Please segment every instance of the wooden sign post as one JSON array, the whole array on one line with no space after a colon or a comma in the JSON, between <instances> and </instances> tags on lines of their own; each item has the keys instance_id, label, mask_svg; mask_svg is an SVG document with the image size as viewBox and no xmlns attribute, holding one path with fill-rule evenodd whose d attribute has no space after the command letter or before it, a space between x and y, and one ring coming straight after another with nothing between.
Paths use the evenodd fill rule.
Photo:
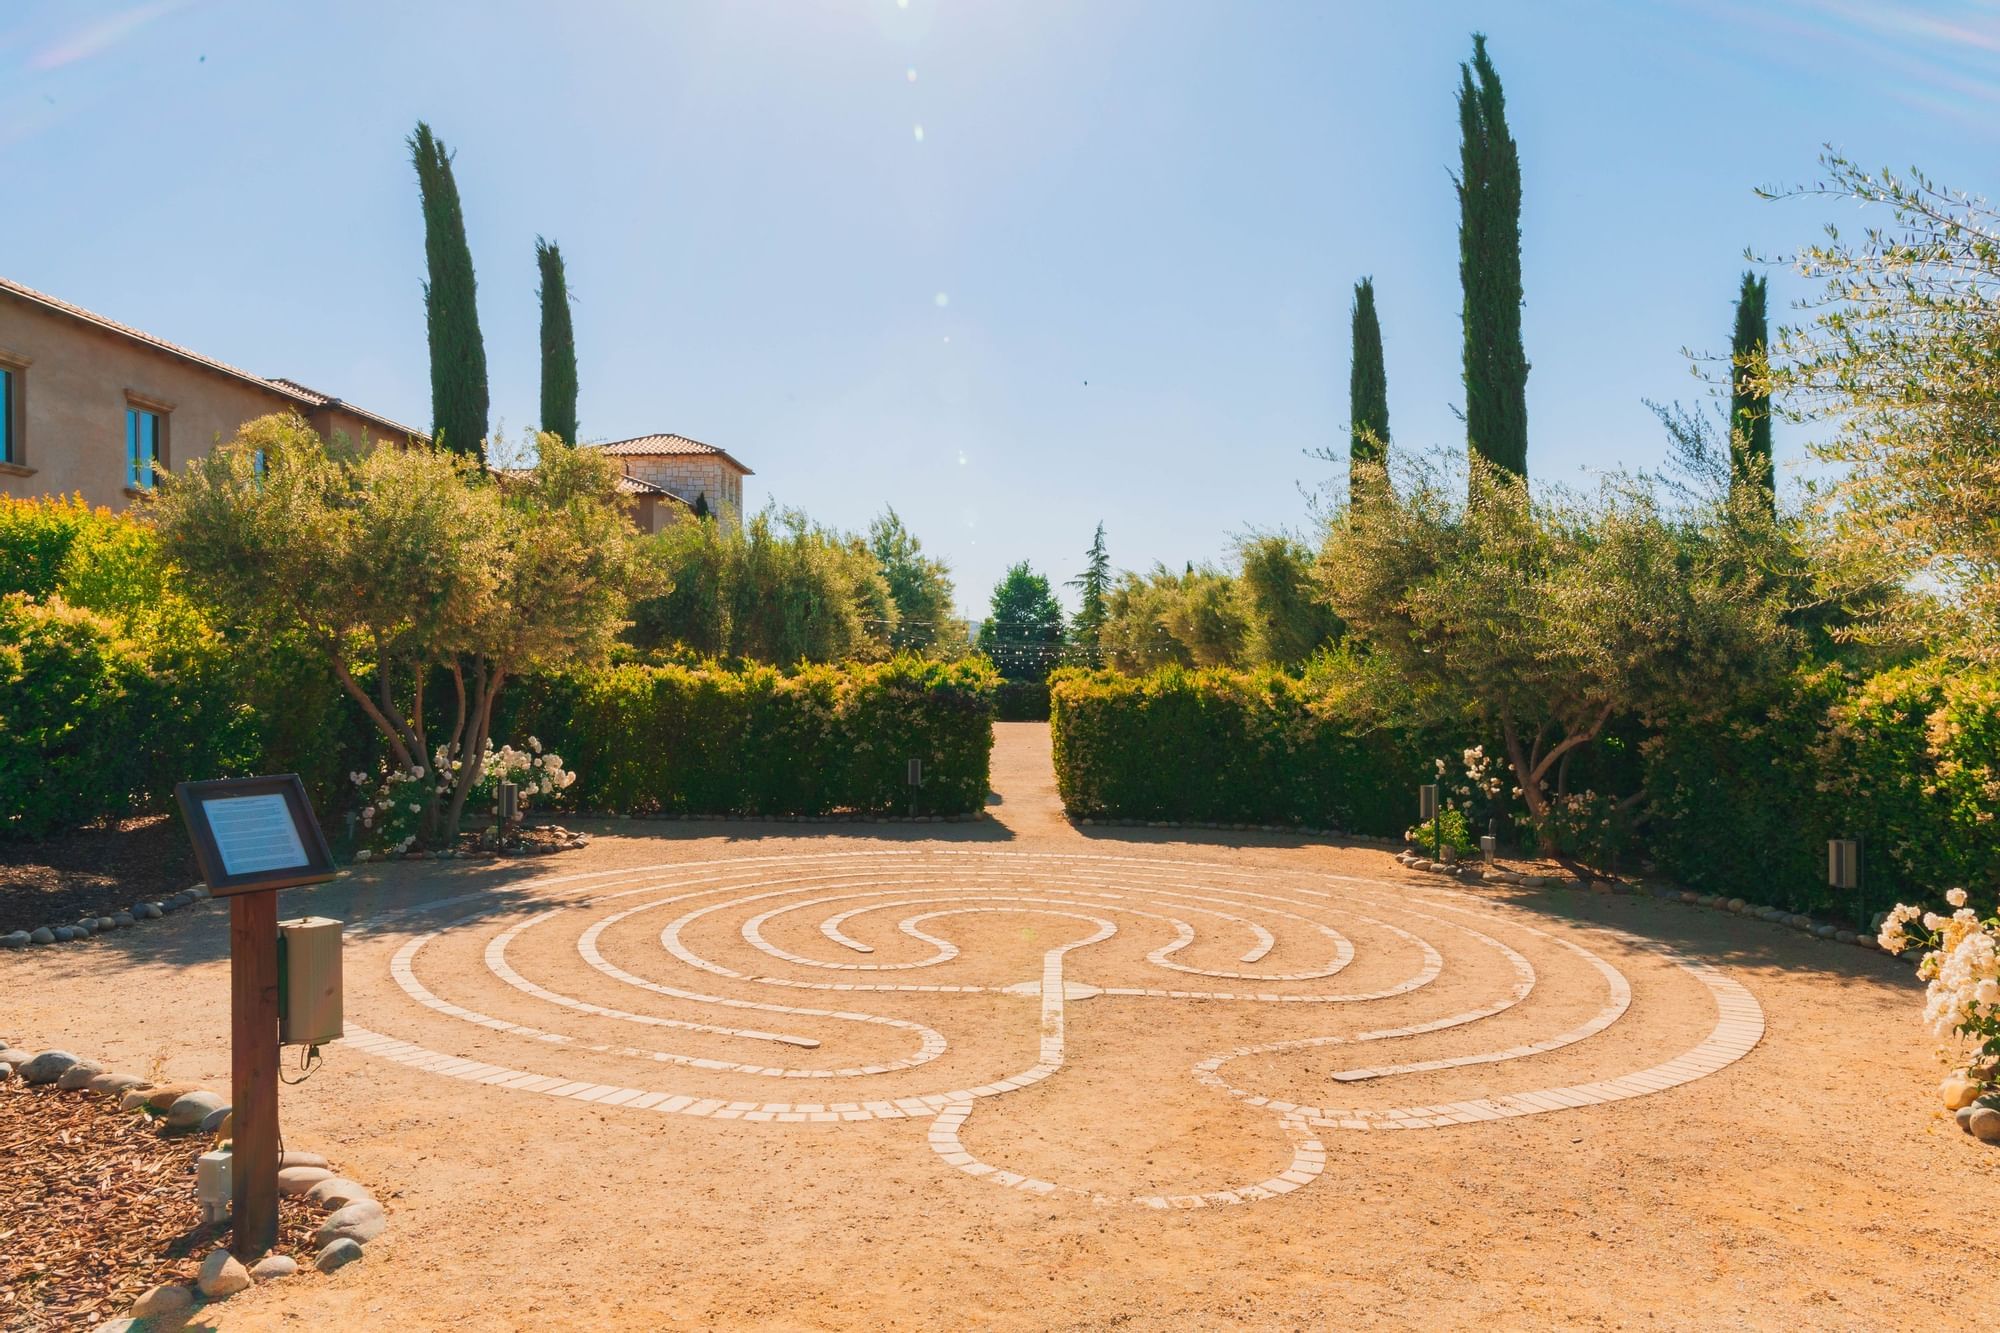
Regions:
<instances>
[{"instance_id":1,"label":"wooden sign post","mask_svg":"<svg viewBox=\"0 0 2000 1333\"><path fill-rule=\"evenodd\" d=\"M277 890L330 880L336 870L299 776L282 776L179 783L176 794L205 883L214 896L231 898L232 1184L233 1250L239 1259L252 1260L273 1248L277 1239L279 1012Z\"/></svg>"}]
</instances>

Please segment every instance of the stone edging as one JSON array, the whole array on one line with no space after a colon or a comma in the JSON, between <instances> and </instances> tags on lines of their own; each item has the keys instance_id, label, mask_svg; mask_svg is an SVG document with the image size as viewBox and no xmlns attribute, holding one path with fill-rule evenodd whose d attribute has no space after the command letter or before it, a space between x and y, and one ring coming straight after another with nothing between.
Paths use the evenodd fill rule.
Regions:
<instances>
[{"instance_id":1,"label":"stone edging","mask_svg":"<svg viewBox=\"0 0 2000 1333\"><path fill-rule=\"evenodd\" d=\"M636 815L610 811L576 812L573 817L619 822L770 823L826 824L859 823L890 824L937 823L967 823L993 819L990 811L982 809L951 814L908 815L883 812L842 812L817 815L717 813L663 813Z\"/></svg>"},{"instance_id":2,"label":"stone edging","mask_svg":"<svg viewBox=\"0 0 2000 1333\"><path fill-rule=\"evenodd\" d=\"M1642 882L1598 881L1612 894L1636 894L1701 907L1778 924L1818 938L1883 953L1874 936L1815 919L1809 915L1752 903L1740 898L1728 898ZM1569 882L1559 877L1527 875L1473 865L1438 862L1407 849L1396 858L1406 868L1440 874L1467 882L1493 882L1532 887L1556 887Z\"/></svg>"},{"instance_id":3,"label":"stone edging","mask_svg":"<svg viewBox=\"0 0 2000 1333\"><path fill-rule=\"evenodd\" d=\"M186 1083L159 1084L138 1076L107 1071L103 1066L59 1049L30 1054L0 1039L0 1082L17 1076L28 1086L52 1084L61 1092L86 1092L119 1099L120 1109L161 1117L160 1134L208 1134L219 1142L228 1136L232 1111L221 1094ZM287 1150L280 1159L279 1186L281 1195L302 1197L326 1215L312 1240L319 1247L313 1266L328 1274L363 1256L362 1246L384 1234L387 1215L363 1185L338 1175L320 1154ZM293 1275L299 1264L288 1256L269 1254L247 1267L220 1246L206 1256L196 1281L157 1285L138 1297L129 1316L98 1325L98 1333L130 1333L152 1325L145 1321L184 1317L206 1302L224 1299L261 1281Z\"/></svg>"},{"instance_id":4,"label":"stone edging","mask_svg":"<svg viewBox=\"0 0 2000 1333\"><path fill-rule=\"evenodd\" d=\"M31 931L18 930L0 935L0 949L19 949L31 946L73 942L116 929L130 928L145 920L159 919L169 913L211 898L210 890L198 884L163 899L137 902L131 908L115 914L81 919L73 924L39 927Z\"/></svg>"}]
</instances>

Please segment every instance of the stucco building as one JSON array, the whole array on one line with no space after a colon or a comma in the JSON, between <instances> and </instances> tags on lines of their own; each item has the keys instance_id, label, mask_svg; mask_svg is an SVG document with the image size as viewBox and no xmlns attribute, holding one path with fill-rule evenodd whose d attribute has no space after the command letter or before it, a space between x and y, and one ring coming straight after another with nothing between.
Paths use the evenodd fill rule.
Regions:
<instances>
[{"instance_id":1,"label":"stucco building","mask_svg":"<svg viewBox=\"0 0 2000 1333\"><path fill-rule=\"evenodd\" d=\"M702 505L725 526L740 527L742 519L742 479L754 473L722 449L678 435L658 434L592 446L618 461L624 474L619 490L633 497L635 521L643 531L656 532Z\"/></svg>"},{"instance_id":2,"label":"stucco building","mask_svg":"<svg viewBox=\"0 0 2000 1333\"><path fill-rule=\"evenodd\" d=\"M342 434L359 445L425 438L419 431L293 381L261 377L0 277L0 493L21 497L79 494L88 502L119 510L152 485L159 474L207 452L217 441L230 439L243 422L275 412L296 412L326 439Z\"/></svg>"}]
</instances>

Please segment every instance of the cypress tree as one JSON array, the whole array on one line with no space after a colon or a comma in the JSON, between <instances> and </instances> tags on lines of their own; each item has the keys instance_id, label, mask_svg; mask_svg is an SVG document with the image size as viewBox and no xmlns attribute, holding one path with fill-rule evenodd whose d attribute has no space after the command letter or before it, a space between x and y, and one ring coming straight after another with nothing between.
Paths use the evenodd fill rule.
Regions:
<instances>
[{"instance_id":1,"label":"cypress tree","mask_svg":"<svg viewBox=\"0 0 2000 1333\"><path fill-rule=\"evenodd\" d=\"M577 443L577 366L569 297L563 260L557 245L536 237L536 255L540 276L541 404L541 431L555 434L571 445Z\"/></svg>"},{"instance_id":2,"label":"cypress tree","mask_svg":"<svg viewBox=\"0 0 2000 1333\"><path fill-rule=\"evenodd\" d=\"M431 367L433 439L458 452L476 454L482 451L488 427L489 397L486 362L476 309L476 285L461 206L452 170L453 156L421 120L408 142L418 175L425 226L425 247L428 278L424 288Z\"/></svg>"},{"instance_id":3,"label":"cypress tree","mask_svg":"<svg viewBox=\"0 0 2000 1333\"><path fill-rule=\"evenodd\" d=\"M1731 492L1746 486L1759 487L1763 504L1775 515L1775 478L1772 445L1772 425L1768 397L1759 381L1764 372L1768 332L1765 279L1746 271L1742 278L1732 345L1732 389L1730 423Z\"/></svg>"},{"instance_id":4,"label":"cypress tree","mask_svg":"<svg viewBox=\"0 0 2000 1333\"><path fill-rule=\"evenodd\" d=\"M1350 385L1350 502L1360 503L1363 465L1385 463L1390 436L1385 364L1371 278L1364 278L1356 285L1352 310L1352 343Z\"/></svg>"},{"instance_id":5,"label":"cypress tree","mask_svg":"<svg viewBox=\"0 0 2000 1333\"><path fill-rule=\"evenodd\" d=\"M1458 104L1462 134L1460 171L1454 179L1461 207L1460 262L1463 302L1465 411L1469 449L1494 465L1520 476L1526 475L1527 436L1525 386L1529 369L1521 334L1522 285L1520 249L1521 182L1517 147L1507 129L1501 83L1486 51L1484 34L1474 34L1472 62L1462 65Z\"/></svg>"}]
</instances>

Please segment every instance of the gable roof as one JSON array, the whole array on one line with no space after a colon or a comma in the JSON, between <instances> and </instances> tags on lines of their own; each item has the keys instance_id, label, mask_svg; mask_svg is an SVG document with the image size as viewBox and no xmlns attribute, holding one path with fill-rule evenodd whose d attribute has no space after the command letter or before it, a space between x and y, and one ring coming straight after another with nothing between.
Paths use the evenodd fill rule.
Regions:
<instances>
[{"instance_id":1,"label":"gable roof","mask_svg":"<svg viewBox=\"0 0 2000 1333\"><path fill-rule=\"evenodd\" d=\"M616 457L717 456L744 475L755 475L753 471L722 449L678 434L660 433L625 440L585 446Z\"/></svg>"},{"instance_id":2,"label":"gable roof","mask_svg":"<svg viewBox=\"0 0 2000 1333\"><path fill-rule=\"evenodd\" d=\"M0 292L148 346L172 356L257 387L314 410L340 408L392 432L415 439L428 439L425 433L345 401L308 388L293 381L262 377L111 319L0 276Z\"/></svg>"}]
</instances>

